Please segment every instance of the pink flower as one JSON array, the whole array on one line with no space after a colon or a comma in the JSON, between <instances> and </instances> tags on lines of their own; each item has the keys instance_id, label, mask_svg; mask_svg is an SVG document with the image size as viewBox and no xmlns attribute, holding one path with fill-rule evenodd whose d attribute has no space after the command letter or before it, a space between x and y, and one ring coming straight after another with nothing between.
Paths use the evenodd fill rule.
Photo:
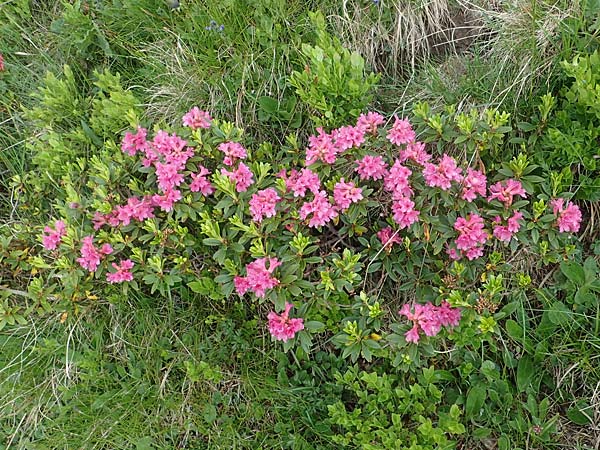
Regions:
<instances>
[{"instance_id":1,"label":"pink flower","mask_svg":"<svg viewBox=\"0 0 600 450\"><path fill-rule=\"evenodd\" d=\"M279 280L272 276L275 269L282 264L275 258L266 257L258 259L246 265L246 277L236 276L234 279L234 284L239 295L243 295L250 290L259 298L263 298L267 289L271 289L280 284ZM265 267L268 262L269 268Z\"/></svg>"},{"instance_id":2,"label":"pink flower","mask_svg":"<svg viewBox=\"0 0 600 450\"><path fill-rule=\"evenodd\" d=\"M179 171L181 168L178 164L156 162L154 165L156 170L156 174L159 188L164 192L171 190L179 186L183 182L184 178L183 174L179 173Z\"/></svg>"},{"instance_id":3,"label":"pink flower","mask_svg":"<svg viewBox=\"0 0 600 450\"><path fill-rule=\"evenodd\" d=\"M513 233L510 232L506 226L500 225L496 225L493 230L493 235L498 239L501 241L505 242L509 242L511 240Z\"/></svg>"},{"instance_id":4,"label":"pink flower","mask_svg":"<svg viewBox=\"0 0 600 450\"><path fill-rule=\"evenodd\" d=\"M280 316L273 311L268 314L269 330L271 335L277 340L285 342L290 339L293 339L296 333L304 329L303 318L289 318L289 313L293 305L287 302L286 302L284 311Z\"/></svg>"},{"instance_id":5,"label":"pink flower","mask_svg":"<svg viewBox=\"0 0 600 450\"><path fill-rule=\"evenodd\" d=\"M81 257L77 258L77 262L84 268L91 272L95 272L103 257L105 255L112 253L113 249L109 244L104 244L99 251L93 244L93 236L90 235L83 238L82 241L82 246L80 250Z\"/></svg>"},{"instance_id":6,"label":"pink flower","mask_svg":"<svg viewBox=\"0 0 600 450\"><path fill-rule=\"evenodd\" d=\"M366 133L371 133L376 136L378 126L384 124L384 117L376 112L369 112L366 114L361 114L358 119L356 127L362 129Z\"/></svg>"},{"instance_id":7,"label":"pink flower","mask_svg":"<svg viewBox=\"0 0 600 450\"><path fill-rule=\"evenodd\" d=\"M194 174L193 172L191 175L192 181L189 185L190 192L201 192L205 196L211 195L214 191L214 189L207 178L210 173L210 171L201 165L198 165L199 172Z\"/></svg>"},{"instance_id":8,"label":"pink flower","mask_svg":"<svg viewBox=\"0 0 600 450\"><path fill-rule=\"evenodd\" d=\"M180 190L170 189L165 191L163 195L155 194L152 198L154 205L158 206L163 211L168 212L172 210L174 205L177 201L181 200L182 196Z\"/></svg>"},{"instance_id":9,"label":"pink flower","mask_svg":"<svg viewBox=\"0 0 600 450\"><path fill-rule=\"evenodd\" d=\"M321 191L315 194L314 199L310 202L305 202L302 206L299 212L299 215L302 220L306 219L311 213L312 215L308 225L310 227L319 227L324 225L338 215L335 209L329 202L327 195L325 191Z\"/></svg>"},{"instance_id":10,"label":"pink flower","mask_svg":"<svg viewBox=\"0 0 600 450\"><path fill-rule=\"evenodd\" d=\"M237 192L245 192L249 186L253 184L253 175L249 168L241 161L235 171L229 171L224 168L221 169L221 173L226 176L235 183Z\"/></svg>"},{"instance_id":11,"label":"pink flower","mask_svg":"<svg viewBox=\"0 0 600 450\"><path fill-rule=\"evenodd\" d=\"M366 155L360 160L355 161L357 164L357 168L354 170L358 173L361 180L365 180L369 179L376 180L383 178L387 172L387 165L381 156L376 156Z\"/></svg>"},{"instance_id":12,"label":"pink flower","mask_svg":"<svg viewBox=\"0 0 600 450\"><path fill-rule=\"evenodd\" d=\"M318 136L309 136L309 146L306 151L306 158L305 165L309 166L320 160L327 164L332 164L335 162L338 151L337 147L334 143L332 136L329 134L325 133L323 129L321 127L317 128Z\"/></svg>"},{"instance_id":13,"label":"pink flower","mask_svg":"<svg viewBox=\"0 0 600 450\"><path fill-rule=\"evenodd\" d=\"M318 175L309 169L305 168L299 172L294 169L292 169L289 177L287 177L284 169L279 176L285 180L287 190L293 191L294 197L305 197L307 189L314 193L318 193L321 185Z\"/></svg>"},{"instance_id":14,"label":"pink flower","mask_svg":"<svg viewBox=\"0 0 600 450\"><path fill-rule=\"evenodd\" d=\"M331 134L334 141L337 152L342 152L351 148L358 148L364 141L364 135L365 131L359 127L345 126L335 130L333 130Z\"/></svg>"},{"instance_id":15,"label":"pink flower","mask_svg":"<svg viewBox=\"0 0 600 450\"><path fill-rule=\"evenodd\" d=\"M393 217L395 222L399 224L399 228L402 229L407 228L414 223L418 221L418 217L420 212L414 209L415 204L407 197L400 196L395 198L392 204Z\"/></svg>"},{"instance_id":16,"label":"pink flower","mask_svg":"<svg viewBox=\"0 0 600 450\"><path fill-rule=\"evenodd\" d=\"M409 118L401 119L395 117L395 121L392 127L389 131L387 135L388 140L393 144L398 145L407 144L415 141L416 135L408 119Z\"/></svg>"},{"instance_id":17,"label":"pink flower","mask_svg":"<svg viewBox=\"0 0 600 450\"><path fill-rule=\"evenodd\" d=\"M413 192L409 182L409 178L412 173L412 171L402 165L398 159L397 159L384 178L384 187L387 191L392 193L393 198L406 197L412 196Z\"/></svg>"},{"instance_id":18,"label":"pink flower","mask_svg":"<svg viewBox=\"0 0 600 450\"><path fill-rule=\"evenodd\" d=\"M407 342L418 343L420 339L419 331L423 331L424 334L431 337L437 335L443 326L452 327L459 325L461 314L459 309L451 307L447 301L443 301L440 307L435 306L429 302L424 305L418 304L414 304L411 312L411 306L405 303L398 314L405 316L408 320L413 322L413 326L405 335Z\"/></svg>"},{"instance_id":19,"label":"pink flower","mask_svg":"<svg viewBox=\"0 0 600 450\"><path fill-rule=\"evenodd\" d=\"M521 196L522 198L526 198L527 196L526 192L519 181L513 179L509 179L504 182L499 182L495 184L490 187L490 195L488 198L488 202L496 199L504 203L505 207L509 207L513 201L513 197L517 195Z\"/></svg>"},{"instance_id":20,"label":"pink flower","mask_svg":"<svg viewBox=\"0 0 600 450\"><path fill-rule=\"evenodd\" d=\"M133 275L130 270L133 268L134 264L131 260L127 259L121 261L119 266L113 262L112 265L116 272L109 272L106 274L106 278L109 283L120 283L126 281L133 281Z\"/></svg>"},{"instance_id":21,"label":"pink flower","mask_svg":"<svg viewBox=\"0 0 600 450\"><path fill-rule=\"evenodd\" d=\"M508 219L507 224L508 222L507 229L512 233L517 233L522 225L518 222L523 218L523 214L517 211Z\"/></svg>"},{"instance_id":22,"label":"pink flower","mask_svg":"<svg viewBox=\"0 0 600 450\"><path fill-rule=\"evenodd\" d=\"M0 72L1 72L5 70L4 59L2 54L0 52Z\"/></svg>"},{"instance_id":23,"label":"pink flower","mask_svg":"<svg viewBox=\"0 0 600 450\"><path fill-rule=\"evenodd\" d=\"M461 173L461 169L457 167L455 159L444 153L440 162L437 166L431 163L425 163L424 166L423 175L427 184L431 187L438 187L445 191L451 188L451 181L455 181L459 182L463 180Z\"/></svg>"},{"instance_id":24,"label":"pink flower","mask_svg":"<svg viewBox=\"0 0 600 450\"><path fill-rule=\"evenodd\" d=\"M488 235L484 228L484 220L478 215L472 212L468 218L458 217L453 228L459 232L459 237L455 240L456 248L461 251L470 261L483 255L483 245L488 241Z\"/></svg>"},{"instance_id":25,"label":"pink flower","mask_svg":"<svg viewBox=\"0 0 600 450\"><path fill-rule=\"evenodd\" d=\"M218 147L219 150L225 154L224 164L231 166L239 159L245 159L247 156L247 152L245 148L241 144L234 142L224 142L226 143L221 143Z\"/></svg>"},{"instance_id":26,"label":"pink flower","mask_svg":"<svg viewBox=\"0 0 600 450\"><path fill-rule=\"evenodd\" d=\"M133 156L139 151L146 152L149 148L149 143L146 141L147 131L146 129L138 126L136 135L127 131L121 143L121 150L131 156Z\"/></svg>"},{"instance_id":27,"label":"pink flower","mask_svg":"<svg viewBox=\"0 0 600 450\"><path fill-rule=\"evenodd\" d=\"M55 250L61 242L61 238L66 234L66 224L61 220L57 220L54 225L54 229L48 226L44 227L42 239L43 247L47 250Z\"/></svg>"},{"instance_id":28,"label":"pink flower","mask_svg":"<svg viewBox=\"0 0 600 450\"><path fill-rule=\"evenodd\" d=\"M431 159L431 155L425 151L425 143L419 142L412 142L407 144L406 149L400 151L400 156L399 158L402 163L409 159L420 165L424 165L428 161Z\"/></svg>"},{"instance_id":29,"label":"pink flower","mask_svg":"<svg viewBox=\"0 0 600 450\"><path fill-rule=\"evenodd\" d=\"M476 198L478 194L485 198L486 192L487 180L485 175L480 171L475 170L468 167L466 176L462 179L463 188L461 197L469 202L471 202Z\"/></svg>"},{"instance_id":30,"label":"pink flower","mask_svg":"<svg viewBox=\"0 0 600 450\"><path fill-rule=\"evenodd\" d=\"M563 208L564 200L565 199L559 198L551 200L551 203L554 214L557 215L557 224L560 232L572 232L574 233L579 231L582 218L582 214L580 208L570 201L567 201L566 207Z\"/></svg>"},{"instance_id":31,"label":"pink flower","mask_svg":"<svg viewBox=\"0 0 600 450\"><path fill-rule=\"evenodd\" d=\"M193 107L190 111L183 116L183 125L191 128L194 130L201 128L210 128L212 119L209 113L201 110L197 107Z\"/></svg>"},{"instance_id":32,"label":"pink flower","mask_svg":"<svg viewBox=\"0 0 600 450\"><path fill-rule=\"evenodd\" d=\"M393 229L389 227L384 228L377 232L377 236L386 250L390 250L394 243L400 244L401 242L400 238L397 233L395 233Z\"/></svg>"},{"instance_id":33,"label":"pink flower","mask_svg":"<svg viewBox=\"0 0 600 450\"><path fill-rule=\"evenodd\" d=\"M259 191L254 194L249 202L249 207L254 221L260 223L264 217L273 217L276 212L276 204L281 199L275 190L270 188Z\"/></svg>"},{"instance_id":34,"label":"pink flower","mask_svg":"<svg viewBox=\"0 0 600 450\"><path fill-rule=\"evenodd\" d=\"M346 183L342 177L340 181L334 187L334 199L339 210L346 210L351 204L359 201L363 199L362 193L362 189L355 186L353 182Z\"/></svg>"}]
</instances>

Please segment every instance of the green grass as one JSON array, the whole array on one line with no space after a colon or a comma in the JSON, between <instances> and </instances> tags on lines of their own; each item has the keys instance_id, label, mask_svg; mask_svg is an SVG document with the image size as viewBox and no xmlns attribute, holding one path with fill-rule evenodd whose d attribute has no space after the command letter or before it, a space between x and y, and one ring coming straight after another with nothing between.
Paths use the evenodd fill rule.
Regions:
<instances>
[{"instance_id":1,"label":"green grass","mask_svg":"<svg viewBox=\"0 0 600 450\"><path fill-rule=\"evenodd\" d=\"M301 446L309 440L320 448L330 448L326 435L318 435L328 428L319 422L326 416L326 401L336 397L336 389L325 380L332 374L322 372L323 381L315 386L303 369L275 350L257 329L256 321L248 320L242 304L233 305L230 310L207 304L170 304L163 300L141 298L114 305L101 305L80 317L69 317L63 324L55 316L32 326L15 328L0 334L1 363L0 382L0 440L6 448L50 449L69 448L99 449L104 448L316 448Z\"/></svg>"}]
</instances>

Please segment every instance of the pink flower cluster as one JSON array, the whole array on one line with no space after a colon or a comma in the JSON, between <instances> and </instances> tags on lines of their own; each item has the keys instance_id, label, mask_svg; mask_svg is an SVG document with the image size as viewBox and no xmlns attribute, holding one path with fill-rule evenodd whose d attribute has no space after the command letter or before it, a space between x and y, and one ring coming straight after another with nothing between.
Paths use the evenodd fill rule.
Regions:
<instances>
[{"instance_id":1,"label":"pink flower cluster","mask_svg":"<svg viewBox=\"0 0 600 450\"><path fill-rule=\"evenodd\" d=\"M189 185L190 192L201 192L205 196L211 195L214 191L213 187L210 183L207 177L211 172L206 168L199 164L199 172L190 174L192 181Z\"/></svg>"},{"instance_id":2,"label":"pink flower cluster","mask_svg":"<svg viewBox=\"0 0 600 450\"><path fill-rule=\"evenodd\" d=\"M295 197L305 197L307 189L314 194L319 193L321 184L318 175L305 167L299 172L293 168L288 178L284 169L277 175L284 180L286 184L286 189L292 191Z\"/></svg>"},{"instance_id":3,"label":"pink flower cluster","mask_svg":"<svg viewBox=\"0 0 600 450\"><path fill-rule=\"evenodd\" d=\"M280 340L284 342L294 338L295 334L299 331L304 329L303 318L289 318L289 313L293 305L287 302L286 302L284 311L280 316L273 311L268 314L269 332L276 340Z\"/></svg>"},{"instance_id":4,"label":"pink flower cluster","mask_svg":"<svg viewBox=\"0 0 600 450\"><path fill-rule=\"evenodd\" d=\"M193 107L190 111L183 116L183 125L191 128L194 130L202 128L210 128L212 119L209 113L201 110L197 107Z\"/></svg>"},{"instance_id":5,"label":"pink flower cluster","mask_svg":"<svg viewBox=\"0 0 600 450\"><path fill-rule=\"evenodd\" d=\"M523 213L516 211L507 221L507 225L501 225L503 219L499 216L494 217L494 224L493 235L498 239L504 242L509 242L514 234L518 232L521 226L519 222L523 217Z\"/></svg>"},{"instance_id":6,"label":"pink flower cluster","mask_svg":"<svg viewBox=\"0 0 600 450\"><path fill-rule=\"evenodd\" d=\"M309 143L306 153L306 158L305 165L309 166L320 160L326 164L332 164L337 160L337 155L349 149L359 147L365 142L365 133L377 134L377 127L385 122L383 117L377 113L370 112L359 117L355 126L344 126L327 133L321 127L317 128L318 136L309 136Z\"/></svg>"},{"instance_id":7,"label":"pink flower cluster","mask_svg":"<svg viewBox=\"0 0 600 450\"><path fill-rule=\"evenodd\" d=\"M253 175L250 169L242 161L238 165L237 169L230 171L224 168L221 169L221 174L226 176L235 184L237 192L245 192L253 182Z\"/></svg>"},{"instance_id":8,"label":"pink flower cluster","mask_svg":"<svg viewBox=\"0 0 600 450\"><path fill-rule=\"evenodd\" d=\"M370 180L368 179L377 180L382 179L387 173L387 163L385 163L382 156L376 156L366 155L360 160L356 161L357 166L355 170L358 173L361 180Z\"/></svg>"},{"instance_id":9,"label":"pink flower cluster","mask_svg":"<svg viewBox=\"0 0 600 450\"><path fill-rule=\"evenodd\" d=\"M452 181L460 182L464 179L461 174L461 169L457 167L456 161L451 157L446 154L445 153L437 166L431 163L425 163L424 166L423 175L428 186L433 187L438 187L444 190L450 189Z\"/></svg>"},{"instance_id":10,"label":"pink flower cluster","mask_svg":"<svg viewBox=\"0 0 600 450\"><path fill-rule=\"evenodd\" d=\"M233 166L238 159L245 159L247 156L247 152L245 148L241 144L234 142L224 142L219 145L218 149L226 155L223 161L224 165Z\"/></svg>"},{"instance_id":11,"label":"pink flower cluster","mask_svg":"<svg viewBox=\"0 0 600 450\"><path fill-rule=\"evenodd\" d=\"M404 162L410 160L422 166L426 163L431 159L431 155L426 152L425 148L425 144L421 142L411 142L406 145L406 148L400 151L399 161Z\"/></svg>"},{"instance_id":12,"label":"pink flower cluster","mask_svg":"<svg viewBox=\"0 0 600 450\"><path fill-rule=\"evenodd\" d=\"M580 208L568 200L565 207L563 198L557 198L550 201L554 213L557 217L557 224L560 232L578 232L581 224L582 216Z\"/></svg>"},{"instance_id":13,"label":"pink flower cluster","mask_svg":"<svg viewBox=\"0 0 600 450\"><path fill-rule=\"evenodd\" d=\"M399 314L406 317L408 320L413 322L413 326L405 335L407 342L418 343L420 339L420 330L427 336L434 336L438 334L443 326L452 327L459 325L461 314L459 308L452 308L447 301L443 301L440 306L435 306L429 302L424 305L418 304L414 304L411 311L410 305L406 304L400 309Z\"/></svg>"},{"instance_id":14,"label":"pink flower cluster","mask_svg":"<svg viewBox=\"0 0 600 450\"><path fill-rule=\"evenodd\" d=\"M313 214L308 223L308 227L319 227L324 225L338 215L336 210L329 201L326 191L322 191L315 193L313 201L305 202L302 206L299 212L299 217L303 220L307 219L309 215Z\"/></svg>"},{"instance_id":15,"label":"pink flower cluster","mask_svg":"<svg viewBox=\"0 0 600 450\"><path fill-rule=\"evenodd\" d=\"M407 144L411 143L415 141L416 135L408 119L409 118L401 119L395 116L395 121L392 127L388 132L387 137L389 141L393 144L398 145Z\"/></svg>"},{"instance_id":16,"label":"pink flower cluster","mask_svg":"<svg viewBox=\"0 0 600 450\"><path fill-rule=\"evenodd\" d=\"M114 272L109 272L106 274L106 278L109 283L120 283L126 281L133 281L133 275L130 270L133 268L134 264L131 260L127 259L121 261L119 265L113 262L112 267L117 270Z\"/></svg>"},{"instance_id":17,"label":"pink flower cluster","mask_svg":"<svg viewBox=\"0 0 600 450\"><path fill-rule=\"evenodd\" d=\"M512 204L514 196L521 196L522 198L526 198L527 194L519 181L513 179L509 179L502 182L498 182L490 187L490 195L488 198L488 202L496 199L504 203L505 207L508 208Z\"/></svg>"},{"instance_id":18,"label":"pink flower cluster","mask_svg":"<svg viewBox=\"0 0 600 450\"><path fill-rule=\"evenodd\" d=\"M358 119L356 126L364 132L369 133L376 135L377 131L379 125L383 125L385 121L383 116L375 112L369 112L366 114L361 114Z\"/></svg>"},{"instance_id":19,"label":"pink flower cluster","mask_svg":"<svg viewBox=\"0 0 600 450\"><path fill-rule=\"evenodd\" d=\"M281 199L275 190L270 188L259 191L254 194L249 202L249 208L255 222L261 223L264 217L273 217L276 212L276 205Z\"/></svg>"},{"instance_id":20,"label":"pink flower cluster","mask_svg":"<svg viewBox=\"0 0 600 450\"><path fill-rule=\"evenodd\" d=\"M95 272L104 256L111 254L113 250L110 244L105 244L99 249L96 248L93 243L93 236L90 235L83 238L82 241L82 246L80 250L81 257L77 258L77 262L84 268L91 272Z\"/></svg>"},{"instance_id":21,"label":"pink flower cluster","mask_svg":"<svg viewBox=\"0 0 600 450\"><path fill-rule=\"evenodd\" d=\"M487 179L485 175L480 171L475 170L468 167L466 176L463 178L462 182L463 188L461 196L464 200L471 202L476 199L478 193L482 197L486 196Z\"/></svg>"},{"instance_id":22,"label":"pink flower cluster","mask_svg":"<svg viewBox=\"0 0 600 450\"><path fill-rule=\"evenodd\" d=\"M280 284L279 280L272 276L275 269L282 264L275 258L266 257L268 258L260 258L246 265L246 277L237 276L233 279L236 290L239 295L244 295L247 291L251 291L259 298L263 298L267 289L271 289ZM266 267L267 262L269 267Z\"/></svg>"},{"instance_id":23,"label":"pink flower cluster","mask_svg":"<svg viewBox=\"0 0 600 450\"><path fill-rule=\"evenodd\" d=\"M389 226L384 228L377 232L377 236L386 250L386 251L390 252L394 243L400 244L401 242L400 238L396 232Z\"/></svg>"},{"instance_id":24,"label":"pink flower cluster","mask_svg":"<svg viewBox=\"0 0 600 450\"><path fill-rule=\"evenodd\" d=\"M460 233L455 242L457 251L458 250L470 260L473 260L483 255L483 247L489 237L484 228L484 219L477 214L471 213L468 218L458 217L454 225L454 229ZM452 249L448 252L453 259L459 259L460 255L456 250Z\"/></svg>"},{"instance_id":25,"label":"pink flower cluster","mask_svg":"<svg viewBox=\"0 0 600 450\"><path fill-rule=\"evenodd\" d=\"M66 233L66 224L61 220L57 220L54 225L54 230L49 226L45 226L43 232L42 240L43 246L46 250L55 250L60 243L62 238Z\"/></svg>"},{"instance_id":26,"label":"pink flower cluster","mask_svg":"<svg viewBox=\"0 0 600 450\"><path fill-rule=\"evenodd\" d=\"M349 208L350 205L363 199L362 193L362 189L355 186L353 182L346 183L342 177L341 179L334 187L334 199L338 210L343 211Z\"/></svg>"},{"instance_id":27,"label":"pink flower cluster","mask_svg":"<svg viewBox=\"0 0 600 450\"><path fill-rule=\"evenodd\" d=\"M1 72L5 70L4 59L2 54L0 52L0 72Z\"/></svg>"}]
</instances>

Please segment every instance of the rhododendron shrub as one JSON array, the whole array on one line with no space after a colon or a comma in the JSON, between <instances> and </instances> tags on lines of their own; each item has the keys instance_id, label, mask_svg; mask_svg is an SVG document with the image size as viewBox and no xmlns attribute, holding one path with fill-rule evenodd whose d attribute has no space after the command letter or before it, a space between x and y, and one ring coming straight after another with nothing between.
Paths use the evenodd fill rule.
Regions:
<instances>
[{"instance_id":1,"label":"rhododendron shrub","mask_svg":"<svg viewBox=\"0 0 600 450\"><path fill-rule=\"evenodd\" d=\"M408 117L386 120L377 113L362 114L355 123L331 130L319 128L303 150L292 138L280 154L267 144L256 147L244 144L241 131L195 107L182 118L183 127L175 132L140 127L123 135L120 155L132 175L126 187L102 171L87 184L87 199L60 219L45 227L41 236L46 261L60 271L71 265L71 281L80 280L88 291L131 286L168 296L174 287L186 286L211 298L225 298L268 303L271 312L263 317L263 327L288 349L296 340L309 351L312 333L323 329L335 334L347 357L367 357L434 340L441 333L452 336L494 309L481 307L483 300L493 305L502 302L497 285L488 296L489 280L502 280L506 289L514 281L509 273L502 279L501 262L541 254L540 264L558 261L573 251L570 234L579 230L583 215L567 193L549 198L536 185L540 178L529 175L536 169L522 155L506 165L500 173L486 173L480 161L472 167L422 141ZM372 296L385 286L403 293L403 305L391 298ZM394 308L401 315L383 313ZM296 317L289 318L292 306Z\"/></svg>"}]
</instances>

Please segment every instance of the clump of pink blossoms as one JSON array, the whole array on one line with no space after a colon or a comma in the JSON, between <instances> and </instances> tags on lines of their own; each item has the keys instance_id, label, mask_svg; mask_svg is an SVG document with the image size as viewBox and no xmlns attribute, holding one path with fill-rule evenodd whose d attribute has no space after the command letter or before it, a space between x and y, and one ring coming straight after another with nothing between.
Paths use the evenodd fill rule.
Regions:
<instances>
[{"instance_id":1,"label":"clump of pink blossoms","mask_svg":"<svg viewBox=\"0 0 600 450\"><path fill-rule=\"evenodd\" d=\"M274 270L282 263L276 258L260 258L246 265L246 277L237 276L233 279L236 290L239 295L244 295L247 291L251 291L259 298L263 298L267 289L271 289L280 284L279 280L272 276ZM269 267L266 267L267 262Z\"/></svg>"},{"instance_id":2,"label":"clump of pink blossoms","mask_svg":"<svg viewBox=\"0 0 600 450\"><path fill-rule=\"evenodd\" d=\"M261 223L264 217L273 217L276 212L276 204L281 199L275 190L270 188L259 191L254 194L249 202L249 208L255 222Z\"/></svg>"},{"instance_id":3,"label":"clump of pink blossoms","mask_svg":"<svg viewBox=\"0 0 600 450\"><path fill-rule=\"evenodd\" d=\"M409 197L401 196L396 196L392 204L392 208L394 221L398 224L400 229L408 228L409 226L418 221L420 211L414 209L415 204Z\"/></svg>"},{"instance_id":4,"label":"clump of pink blossoms","mask_svg":"<svg viewBox=\"0 0 600 450\"><path fill-rule=\"evenodd\" d=\"M383 116L375 112L369 112L366 114L361 114L357 121L357 127L361 129L366 133L370 133L376 136L378 126L383 125L385 121Z\"/></svg>"},{"instance_id":5,"label":"clump of pink blossoms","mask_svg":"<svg viewBox=\"0 0 600 450\"><path fill-rule=\"evenodd\" d=\"M113 262L112 267L117 270L114 272L109 272L106 274L106 278L109 283L120 283L126 281L133 281L133 275L130 270L133 268L134 264L131 260L127 259L121 261L119 265Z\"/></svg>"},{"instance_id":6,"label":"clump of pink blossoms","mask_svg":"<svg viewBox=\"0 0 600 450\"><path fill-rule=\"evenodd\" d=\"M182 119L183 125L191 128L194 130L202 128L210 128L212 119L209 113L201 110L197 107L193 107L189 112L184 115Z\"/></svg>"},{"instance_id":7,"label":"clump of pink blossoms","mask_svg":"<svg viewBox=\"0 0 600 450\"><path fill-rule=\"evenodd\" d=\"M199 164L199 172L190 174L192 181L189 185L190 192L200 192L206 196L210 195L215 192L213 187L210 183L207 177L211 172L206 168Z\"/></svg>"},{"instance_id":8,"label":"clump of pink blossoms","mask_svg":"<svg viewBox=\"0 0 600 450\"><path fill-rule=\"evenodd\" d=\"M469 260L473 260L483 255L483 247L489 238L488 234L484 229L484 223L483 218L476 214L472 213L468 218L458 217L454 225L454 229L460 233L455 242L456 248L462 252ZM458 252L450 253L451 257L458 259Z\"/></svg>"},{"instance_id":9,"label":"clump of pink blossoms","mask_svg":"<svg viewBox=\"0 0 600 450\"><path fill-rule=\"evenodd\" d=\"M146 129L138 126L136 134L127 131L121 143L121 148L123 152L133 157L138 151L145 152L149 149L149 145L147 141L146 142L147 131Z\"/></svg>"},{"instance_id":10,"label":"clump of pink blossoms","mask_svg":"<svg viewBox=\"0 0 600 450\"><path fill-rule=\"evenodd\" d=\"M441 160L437 166L431 163L425 163L424 166L423 175L426 182L430 187L438 187L444 190L450 189L452 181L460 182L464 179L461 174L461 169L457 167L456 161L451 157L444 153Z\"/></svg>"},{"instance_id":11,"label":"clump of pink blossoms","mask_svg":"<svg viewBox=\"0 0 600 450\"><path fill-rule=\"evenodd\" d=\"M412 197L413 191L410 185L409 177L411 176L412 172L411 170L401 164L400 160L397 159L389 170L384 179L384 189L389 192L391 192L394 199L405 197Z\"/></svg>"},{"instance_id":12,"label":"clump of pink blossoms","mask_svg":"<svg viewBox=\"0 0 600 450\"><path fill-rule=\"evenodd\" d=\"M289 318L289 313L293 305L286 302L284 311L280 316L273 311L268 314L269 328L270 333L276 340L280 340L284 342L294 338L296 333L304 329L303 318Z\"/></svg>"},{"instance_id":13,"label":"clump of pink blossoms","mask_svg":"<svg viewBox=\"0 0 600 450\"><path fill-rule=\"evenodd\" d=\"M327 164L333 164L335 161L339 150L334 143L333 137L329 134L324 132L322 127L317 128L318 136L309 136L309 145L306 151L306 158L305 165L309 166L320 160Z\"/></svg>"},{"instance_id":14,"label":"clump of pink blossoms","mask_svg":"<svg viewBox=\"0 0 600 450\"><path fill-rule=\"evenodd\" d=\"M315 194L319 192L321 183L317 174L306 168L304 168L299 172L293 168L288 178L284 169L279 172L278 176L284 180L286 184L286 189L293 192L294 197L305 197L307 189Z\"/></svg>"},{"instance_id":15,"label":"clump of pink blossoms","mask_svg":"<svg viewBox=\"0 0 600 450\"><path fill-rule=\"evenodd\" d=\"M552 199L550 203L553 209L553 213L557 216L557 224L560 232L578 232L581 224L582 216L580 208L576 205L569 201L568 200L565 207L563 198Z\"/></svg>"},{"instance_id":16,"label":"clump of pink blossoms","mask_svg":"<svg viewBox=\"0 0 600 450\"><path fill-rule=\"evenodd\" d=\"M420 330L427 336L433 336L437 335L443 326L456 326L460 323L461 313L458 308L452 308L446 300L438 307L429 302L425 305L417 304L413 305L412 312L410 305L406 304L400 309L399 314L404 316L409 320L413 322L413 326L405 335L407 342L418 343L420 339Z\"/></svg>"},{"instance_id":17,"label":"clump of pink blossoms","mask_svg":"<svg viewBox=\"0 0 600 450\"><path fill-rule=\"evenodd\" d=\"M369 180L367 179L377 180L382 179L387 173L387 163L385 163L382 156L376 156L366 155L360 160L355 161L357 165L355 171L358 173L361 180Z\"/></svg>"},{"instance_id":18,"label":"clump of pink blossoms","mask_svg":"<svg viewBox=\"0 0 600 450\"><path fill-rule=\"evenodd\" d=\"M249 168L244 163L240 162L236 170L232 171L229 171L224 168L221 169L221 173L226 176L235 183L237 192L245 192L249 186L253 184L253 175Z\"/></svg>"},{"instance_id":19,"label":"clump of pink blossoms","mask_svg":"<svg viewBox=\"0 0 600 450\"><path fill-rule=\"evenodd\" d=\"M334 144L338 153L342 152L351 148L358 148L364 141L365 130L360 127L345 126L332 131L331 135L334 140Z\"/></svg>"},{"instance_id":20,"label":"clump of pink blossoms","mask_svg":"<svg viewBox=\"0 0 600 450\"><path fill-rule=\"evenodd\" d=\"M475 170L469 167L465 176L462 181L463 188L461 196L465 201L472 202L476 198L478 194L484 198L486 195L487 177L480 171Z\"/></svg>"},{"instance_id":21,"label":"clump of pink blossoms","mask_svg":"<svg viewBox=\"0 0 600 450\"><path fill-rule=\"evenodd\" d=\"M399 161L404 162L409 159L422 166L426 163L431 159L431 155L426 152L425 148L425 144L421 142L412 142L408 143L405 149L400 151Z\"/></svg>"},{"instance_id":22,"label":"clump of pink blossoms","mask_svg":"<svg viewBox=\"0 0 600 450\"><path fill-rule=\"evenodd\" d=\"M61 220L57 220L54 225L54 229L48 226L44 227L42 239L43 247L47 250L55 250L61 242L61 238L66 234L66 224Z\"/></svg>"},{"instance_id":23,"label":"clump of pink blossoms","mask_svg":"<svg viewBox=\"0 0 600 450\"><path fill-rule=\"evenodd\" d=\"M518 232L521 226L519 222L523 217L523 213L516 211L507 221L507 225L499 225L503 222L500 216L496 216L494 219L495 226L493 230L493 235L498 239L505 242L509 242L514 234Z\"/></svg>"},{"instance_id":24,"label":"clump of pink blossoms","mask_svg":"<svg viewBox=\"0 0 600 450\"><path fill-rule=\"evenodd\" d=\"M401 119L396 117L393 125L387 134L387 137L390 142L396 145L408 144L415 141L416 135L408 119L409 118Z\"/></svg>"},{"instance_id":25,"label":"clump of pink blossoms","mask_svg":"<svg viewBox=\"0 0 600 450\"><path fill-rule=\"evenodd\" d=\"M313 201L305 202L302 206L299 212L299 217L304 221L311 213L312 215L309 221L308 227L319 227L324 225L338 215L334 207L329 202L327 194L324 190L319 192L315 193Z\"/></svg>"},{"instance_id":26,"label":"clump of pink blossoms","mask_svg":"<svg viewBox=\"0 0 600 450\"><path fill-rule=\"evenodd\" d=\"M362 193L362 189L355 186L353 182L346 183L342 177L339 182L334 186L334 199L337 206L339 210L346 210L351 204L359 201L363 199Z\"/></svg>"},{"instance_id":27,"label":"clump of pink blossoms","mask_svg":"<svg viewBox=\"0 0 600 450\"><path fill-rule=\"evenodd\" d=\"M111 254L113 250L110 244L105 244L98 250L93 243L93 236L90 235L83 238L82 241L82 246L80 250L81 257L77 258L77 262L84 268L94 273L104 256Z\"/></svg>"},{"instance_id":28,"label":"clump of pink blossoms","mask_svg":"<svg viewBox=\"0 0 600 450\"><path fill-rule=\"evenodd\" d=\"M394 243L400 244L401 242L400 238L396 232L392 228L388 226L388 227L384 228L377 232L377 236L386 250L386 251L390 252L392 247Z\"/></svg>"},{"instance_id":29,"label":"clump of pink blossoms","mask_svg":"<svg viewBox=\"0 0 600 450\"><path fill-rule=\"evenodd\" d=\"M508 208L512 204L514 196L520 195L523 199L527 197L526 192L518 180L508 179L503 182L498 182L490 187L490 195L488 198L488 202L496 199L504 203L505 207Z\"/></svg>"},{"instance_id":30,"label":"clump of pink blossoms","mask_svg":"<svg viewBox=\"0 0 600 450\"><path fill-rule=\"evenodd\" d=\"M245 159L247 156L247 152L245 148L241 144L234 142L227 142L219 144L218 149L226 155L223 161L225 165L231 166L239 159Z\"/></svg>"}]
</instances>

